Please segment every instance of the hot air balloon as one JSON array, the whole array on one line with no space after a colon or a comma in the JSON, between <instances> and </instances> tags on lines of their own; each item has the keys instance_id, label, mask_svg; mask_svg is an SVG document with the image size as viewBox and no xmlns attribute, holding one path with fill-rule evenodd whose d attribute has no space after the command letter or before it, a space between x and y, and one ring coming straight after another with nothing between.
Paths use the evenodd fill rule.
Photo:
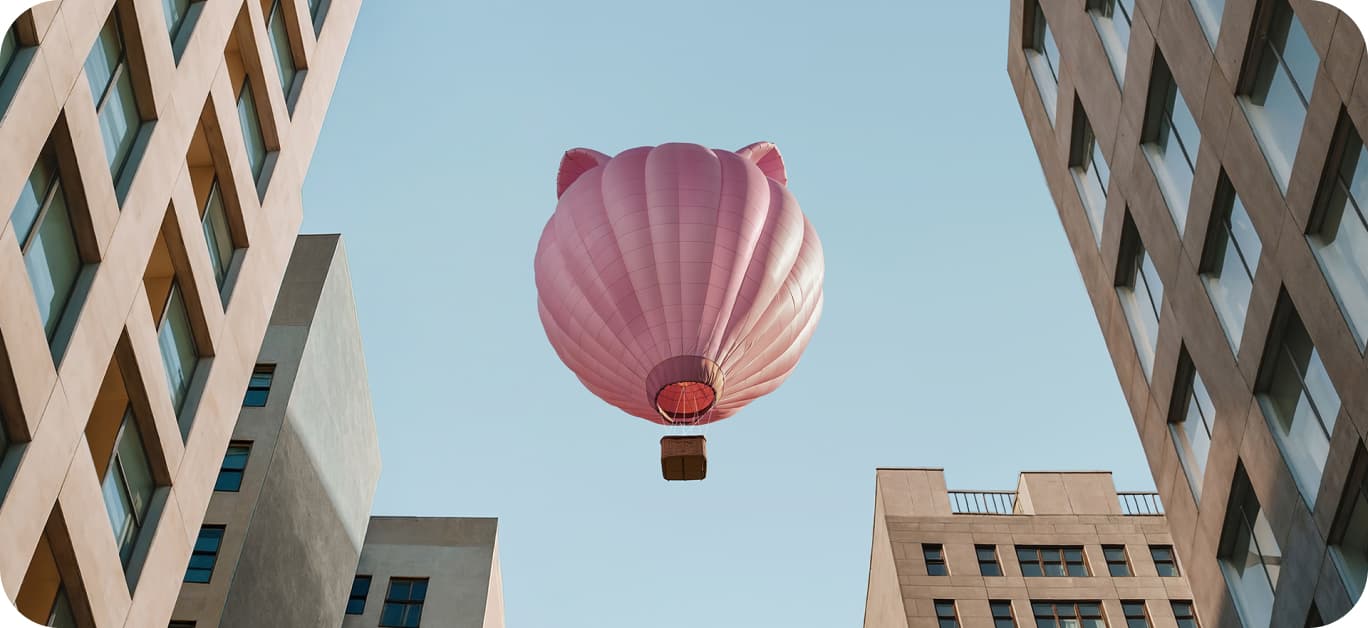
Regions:
<instances>
[{"instance_id":1,"label":"hot air balloon","mask_svg":"<svg viewBox=\"0 0 1368 628\"><path fill-rule=\"evenodd\" d=\"M816 326L823 304L823 255L818 236L788 189L784 161L774 143L758 142L734 152L681 142L629 149L611 158L592 149L576 148L564 153L557 178L558 203L542 234L534 261L540 320L557 355L592 393L629 414L666 426L700 426L727 418L755 399L775 390L794 369ZM701 435L662 437L662 472L667 480L701 479L706 476L706 443Z\"/></svg>"}]
</instances>

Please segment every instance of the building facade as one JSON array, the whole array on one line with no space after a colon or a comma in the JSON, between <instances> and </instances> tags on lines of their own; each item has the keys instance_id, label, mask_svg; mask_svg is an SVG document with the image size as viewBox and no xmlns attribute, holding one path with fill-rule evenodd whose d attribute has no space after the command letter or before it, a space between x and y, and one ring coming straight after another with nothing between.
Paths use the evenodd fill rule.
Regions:
<instances>
[{"instance_id":1,"label":"building facade","mask_svg":"<svg viewBox=\"0 0 1368 628\"><path fill-rule=\"evenodd\" d=\"M1368 183L1368 86L1363 37L1351 20L1328 4L1304 0L1012 0L1007 69L1149 462L1205 626L1263 627L1326 623L1347 613L1368 579L1368 364L1363 353L1368 339Z\"/></svg>"},{"instance_id":2,"label":"building facade","mask_svg":"<svg viewBox=\"0 0 1368 628\"><path fill-rule=\"evenodd\" d=\"M365 534L380 467L380 456L350 278L341 238L334 235L304 236L297 241L235 426L185 576L171 624L203 628L238 626L339 626Z\"/></svg>"},{"instance_id":3,"label":"building facade","mask_svg":"<svg viewBox=\"0 0 1368 628\"><path fill-rule=\"evenodd\" d=\"M504 628L502 581L498 563L497 518L373 517L366 532L365 541L347 602L343 628L442 626L452 628Z\"/></svg>"},{"instance_id":4,"label":"building facade","mask_svg":"<svg viewBox=\"0 0 1368 628\"><path fill-rule=\"evenodd\" d=\"M358 11L360 0L63 0L38 4L5 29L0 48L0 269L0 565L4 592L26 617L51 625L93 627L168 625L197 540L301 221L301 188Z\"/></svg>"},{"instance_id":5,"label":"building facade","mask_svg":"<svg viewBox=\"0 0 1368 628\"><path fill-rule=\"evenodd\" d=\"M1117 493L1109 472L1021 473L1015 491L948 491L941 469L881 469L877 471L874 524L864 628L1013 628L1116 627L1194 628L1198 625L1183 565L1176 559L1163 511L1154 493Z\"/></svg>"}]
</instances>

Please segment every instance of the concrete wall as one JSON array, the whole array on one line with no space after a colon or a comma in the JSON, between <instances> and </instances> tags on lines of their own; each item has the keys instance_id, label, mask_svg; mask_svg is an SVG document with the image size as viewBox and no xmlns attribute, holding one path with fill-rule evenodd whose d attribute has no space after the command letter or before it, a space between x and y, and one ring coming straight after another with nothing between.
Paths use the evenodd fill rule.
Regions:
<instances>
[{"instance_id":1,"label":"concrete wall","mask_svg":"<svg viewBox=\"0 0 1368 628\"><path fill-rule=\"evenodd\" d=\"M373 517L367 532L365 546L354 573L373 576L363 615L346 615L341 625L345 628L373 627L378 624L390 578L429 577L429 586L423 610L423 624L453 628L476 628L499 627L503 625L502 591L497 564L497 518L478 518Z\"/></svg>"},{"instance_id":2,"label":"concrete wall","mask_svg":"<svg viewBox=\"0 0 1368 628\"><path fill-rule=\"evenodd\" d=\"M1049 121L1023 51L1024 14L1037 0L1012 0L1006 66L1048 186L1080 270L1157 487L1164 499L1177 549L1190 568L1189 575L1206 627L1239 623L1216 557L1236 467L1242 463L1283 554L1273 625L1303 625L1313 602L1325 621L1343 616L1351 601L1328 552L1353 459L1368 436L1368 360L1359 349L1305 237L1325 172L1338 166L1328 160L1341 112L1361 134L1368 134L1368 82L1356 82L1367 71L1361 29L1331 5L1310 0L1289 0L1320 60L1286 193L1276 182L1236 94L1260 3L1255 0L1227 0L1216 45L1208 45L1189 0L1138 0L1133 18L1123 85L1118 84L1083 0L1038 0L1061 53L1056 123ZM1342 403L1314 505L1302 498L1257 401L1254 391L1283 293L1307 328ZM1222 173L1238 193L1262 244L1238 351L1232 351L1198 273ZM1140 143L1154 59L1162 55L1201 133L1185 226L1176 227ZM1142 370L1114 286L1125 218L1129 214L1165 288L1152 376ZM1182 470L1168 425L1182 352L1186 351L1215 403L1215 414L1209 460L1195 492ZM1075 101L1086 113L1111 172L1100 245L1094 237L1067 165Z\"/></svg>"},{"instance_id":3,"label":"concrete wall","mask_svg":"<svg viewBox=\"0 0 1368 628\"><path fill-rule=\"evenodd\" d=\"M1158 577L1148 546L1172 544L1164 516L1121 515L1109 473L1022 473L1017 485L1042 512L1018 507L1017 514L951 514L943 472L938 469L882 469L877 472L874 541L865 618L868 628L936 627L935 600L954 600L961 627L991 628L990 600L1009 600L1018 626L1034 625L1031 601L1100 601L1108 626L1126 626L1120 601L1143 600L1154 628L1176 627L1169 600L1192 600L1192 594L1184 577ZM1017 545L1082 546L1091 577L1023 577L1014 549ZM1110 578L1101 545L1124 545L1133 576ZM922 543L942 544L949 576L928 576ZM975 545L995 545L1003 576L981 576Z\"/></svg>"},{"instance_id":4,"label":"concrete wall","mask_svg":"<svg viewBox=\"0 0 1368 628\"><path fill-rule=\"evenodd\" d=\"M328 626L340 624L381 466L359 330L344 249L339 236L299 236L259 360L276 366L275 377L265 408L243 408L233 440L253 442L241 492L216 493L206 521L226 524L223 546L210 584L185 584L175 618L196 621L198 626Z\"/></svg>"},{"instance_id":5,"label":"concrete wall","mask_svg":"<svg viewBox=\"0 0 1368 628\"><path fill-rule=\"evenodd\" d=\"M25 597L28 616L44 615L50 602L19 594L28 574L49 571L36 551L45 538L82 624L101 628L167 625L203 516L301 219L300 192L361 1L333 0L320 32L309 26L305 0L287 1L296 57L309 69L290 113L270 53L260 1L220 0L204 3L188 45L176 59L158 0L62 0L42 3L19 18L32 55L0 122L0 293L0 412L15 446L6 451L3 475L11 478L0 502L0 581L9 600ZM56 147L84 262L91 264L72 309L71 333L53 359L10 217L28 175L49 141ZM87 433L106 374L118 363L162 491L137 562L137 577L126 579L103 503L97 460ZM110 175L92 94L82 67L103 24L116 5L123 18L141 116L153 121L133 177L117 185ZM155 253L157 263L168 262L183 289L202 359L188 405L179 418L170 398L156 340L154 305L144 279L157 274L149 264ZM197 133L215 148L211 170L218 176L239 244L245 246L226 305L218 292L200 222L201 208L187 157ZM237 117L226 52L232 47L257 88L259 112L275 159L261 185L253 181Z\"/></svg>"}]
</instances>

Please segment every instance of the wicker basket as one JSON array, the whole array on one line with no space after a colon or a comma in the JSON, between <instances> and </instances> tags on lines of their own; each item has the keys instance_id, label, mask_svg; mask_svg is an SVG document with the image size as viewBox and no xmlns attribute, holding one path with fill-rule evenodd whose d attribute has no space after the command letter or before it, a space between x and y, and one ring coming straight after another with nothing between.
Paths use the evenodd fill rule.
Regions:
<instances>
[{"instance_id":1,"label":"wicker basket","mask_svg":"<svg viewBox=\"0 0 1368 628\"><path fill-rule=\"evenodd\" d=\"M661 462L664 479L671 481L701 480L705 478L707 469L706 440L701 434L691 436L666 436L661 439Z\"/></svg>"}]
</instances>

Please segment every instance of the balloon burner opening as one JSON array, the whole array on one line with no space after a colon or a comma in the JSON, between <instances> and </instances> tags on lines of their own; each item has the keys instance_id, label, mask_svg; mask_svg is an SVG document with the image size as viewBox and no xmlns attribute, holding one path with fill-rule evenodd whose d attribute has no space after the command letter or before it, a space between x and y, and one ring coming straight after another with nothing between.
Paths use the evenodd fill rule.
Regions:
<instances>
[{"instance_id":1,"label":"balloon burner opening","mask_svg":"<svg viewBox=\"0 0 1368 628\"><path fill-rule=\"evenodd\" d=\"M716 392L710 384L694 381L679 381L665 386L657 392L655 400L658 409L664 418L672 422L689 423L711 410L716 401Z\"/></svg>"}]
</instances>

